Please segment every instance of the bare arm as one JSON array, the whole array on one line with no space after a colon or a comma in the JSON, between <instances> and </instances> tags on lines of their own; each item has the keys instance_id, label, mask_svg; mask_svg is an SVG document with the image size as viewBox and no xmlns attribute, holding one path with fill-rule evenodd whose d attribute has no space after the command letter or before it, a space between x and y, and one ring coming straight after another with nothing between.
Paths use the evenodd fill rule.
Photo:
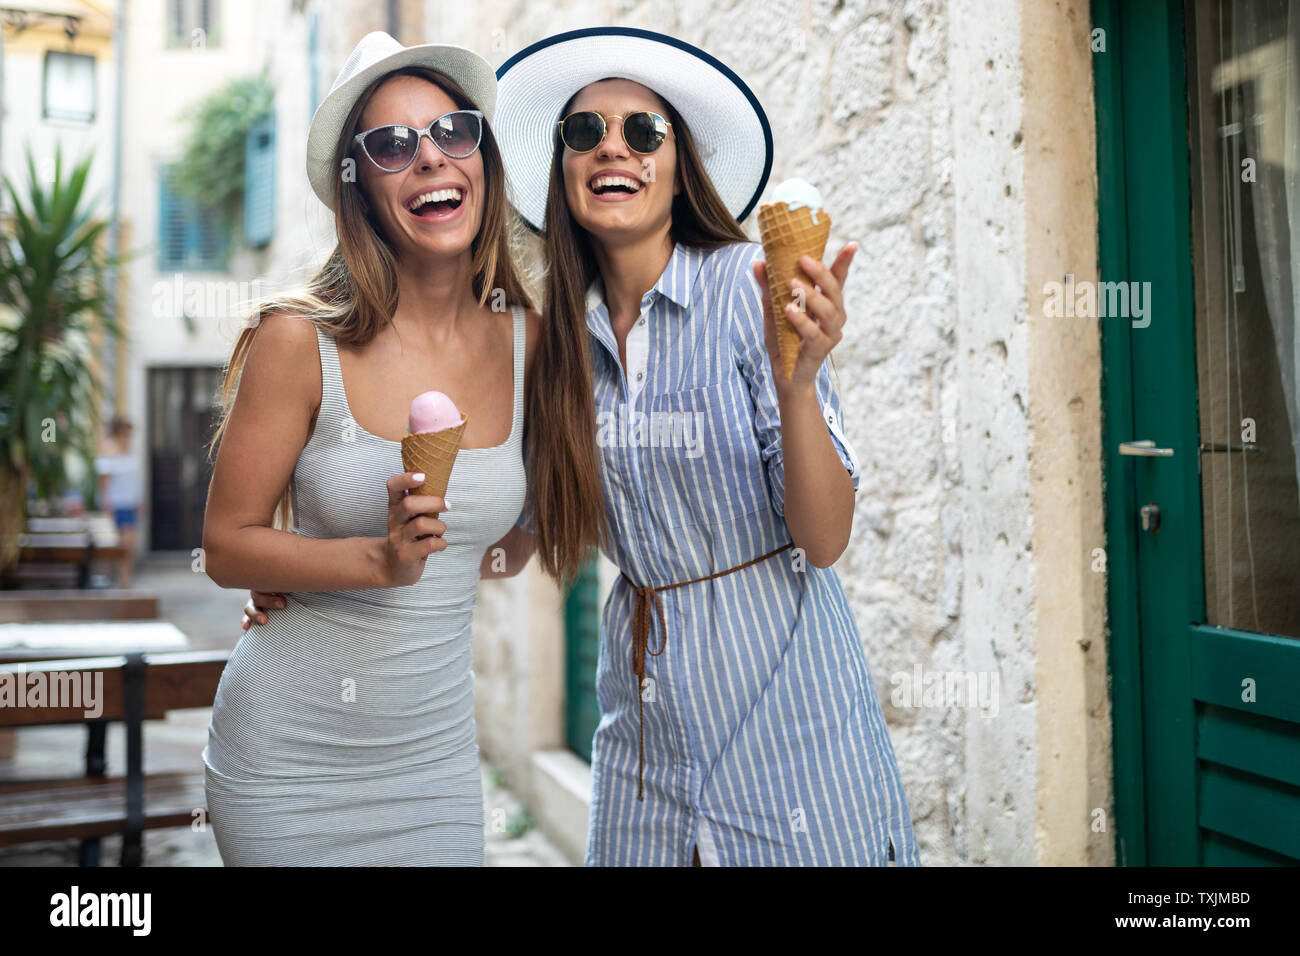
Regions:
<instances>
[{"instance_id":1,"label":"bare arm","mask_svg":"<svg viewBox=\"0 0 1300 956\"><path fill-rule=\"evenodd\" d=\"M852 528L854 493L851 479L845 470L830 438L815 391L811 385L797 392L778 393L783 440L786 485L785 519L793 541L804 550L809 562L817 567L827 567L834 563L847 547Z\"/></svg>"},{"instance_id":2,"label":"bare arm","mask_svg":"<svg viewBox=\"0 0 1300 956\"><path fill-rule=\"evenodd\" d=\"M445 549L442 521L418 514L445 505L439 498L404 495L407 488L419 486L407 476L389 478L390 537L314 539L272 527L274 511L309 435L309 425L322 384L315 333L311 322L294 316L272 315L263 319L246 358L234 407L219 449L205 515L203 544L206 572L220 587L280 592L375 588L407 584L418 578L423 559L432 551ZM394 512L407 514L394 527ZM416 541L415 534L435 535Z\"/></svg>"},{"instance_id":3,"label":"bare arm","mask_svg":"<svg viewBox=\"0 0 1300 956\"><path fill-rule=\"evenodd\" d=\"M512 577L520 573L530 560L536 549L536 536L516 525L504 537L485 552L480 568L480 577L486 579Z\"/></svg>"},{"instance_id":4,"label":"bare arm","mask_svg":"<svg viewBox=\"0 0 1300 956\"><path fill-rule=\"evenodd\" d=\"M830 567L844 551L851 535L855 496L852 481L842 465L826 427L815 387L815 377L828 352L841 340L845 316L841 289L857 247L853 243L841 250L831 269L805 255L800 265L817 284L815 290L797 280L803 290L805 309L791 303L785 316L794 324L802 340L791 381L784 379L767 284L766 263L755 264L754 273L762 292L767 347L771 358L781 424L785 477L785 519L793 541L804 550L809 562L818 567Z\"/></svg>"},{"instance_id":5,"label":"bare arm","mask_svg":"<svg viewBox=\"0 0 1300 956\"><path fill-rule=\"evenodd\" d=\"M525 568L536 549L536 535L515 525L502 539L486 550L480 565L480 577L484 579L501 579L515 576ZM242 629L247 630L251 624L267 624L267 611L285 608L286 602L283 594L269 590L251 590L250 597L243 609L241 624ZM498 572L493 565L502 567Z\"/></svg>"}]
</instances>

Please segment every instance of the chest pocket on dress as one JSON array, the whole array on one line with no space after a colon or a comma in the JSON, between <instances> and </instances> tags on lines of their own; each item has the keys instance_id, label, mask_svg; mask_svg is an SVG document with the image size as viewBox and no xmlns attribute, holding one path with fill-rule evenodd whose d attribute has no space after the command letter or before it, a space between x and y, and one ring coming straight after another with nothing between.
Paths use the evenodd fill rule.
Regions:
<instances>
[{"instance_id":1,"label":"chest pocket on dress","mask_svg":"<svg viewBox=\"0 0 1300 956\"><path fill-rule=\"evenodd\" d=\"M646 426L654 437L646 449L646 461L664 477L665 494L680 496L677 507L666 501L667 514L697 525L716 526L770 506L759 448L750 415L750 403L743 378L737 373L722 383L654 396L650 404L650 416Z\"/></svg>"}]
</instances>

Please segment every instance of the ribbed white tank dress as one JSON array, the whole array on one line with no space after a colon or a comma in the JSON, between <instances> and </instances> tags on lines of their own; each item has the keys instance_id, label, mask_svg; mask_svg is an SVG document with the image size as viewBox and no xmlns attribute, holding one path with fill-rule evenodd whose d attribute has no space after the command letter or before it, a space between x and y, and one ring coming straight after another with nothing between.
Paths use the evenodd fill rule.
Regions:
<instances>
[{"instance_id":1,"label":"ribbed white tank dress","mask_svg":"<svg viewBox=\"0 0 1300 956\"><path fill-rule=\"evenodd\" d=\"M459 451L447 491L446 550L429 555L421 580L405 587L288 594L286 605L242 635L221 677L204 754L208 810L222 859L228 865L483 865L484 821L474 708L471 627L482 556L514 526L523 506L526 481L522 455L525 317L514 308L513 418L509 438L501 445ZM370 434L356 424L349 407L333 338L317 330L323 385L318 422L292 473L293 533L316 538L387 536L386 478L403 470L399 443Z\"/></svg>"}]
</instances>

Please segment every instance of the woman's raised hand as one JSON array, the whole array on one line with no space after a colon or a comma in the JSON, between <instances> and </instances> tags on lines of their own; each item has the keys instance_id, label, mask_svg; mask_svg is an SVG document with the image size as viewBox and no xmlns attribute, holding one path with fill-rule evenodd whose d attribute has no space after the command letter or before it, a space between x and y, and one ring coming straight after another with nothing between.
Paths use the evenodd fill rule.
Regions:
<instances>
[{"instance_id":1,"label":"woman's raised hand","mask_svg":"<svg viewBox=\"0 0 1300 956\"><path fill-rule=\"evenodd\" d=\"M389 502L386 559L389 580L387 586L403 586L413 584L421 578L428 554L446 549L446 543L442 536L446 527L437 515L446 510L446 501L441 497L408 493L424 484L425 476L419 473L405 472L391 477L386 482Z\"/></svg>"},{"instance_id":2,"label":"woman's raised hand","mask_svg":"<svg viewBox=\"0 0 1300 956\"><path fill-rule=\"evenodd\" d=\"M761 291L765 325L765 341L771 361L777 392L815 386L816 376L826 356L841 340L846 319L842 290L858 245L851 242L842 249L830 267L808 256L802 256L799 265L816 285L810 288L802 279L791 279L791 290L797 298L786 307L786 316L802 339L791 380L787 382L784 377L775 323L769 294L765 261L754 262L753 271Z\"/></svg>"}]
</instances>

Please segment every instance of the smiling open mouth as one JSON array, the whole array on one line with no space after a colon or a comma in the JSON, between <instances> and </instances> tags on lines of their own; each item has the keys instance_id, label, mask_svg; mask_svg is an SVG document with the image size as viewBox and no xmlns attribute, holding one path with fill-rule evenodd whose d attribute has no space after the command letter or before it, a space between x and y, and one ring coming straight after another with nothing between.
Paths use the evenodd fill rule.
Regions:
<instances>
[{"instance_id":1,"label":"smiling open mouth","mask_svg":"<svg viewBox=\"0 0 1300 956\"><path fill-rule=\"evenodd\" d=\"M418 218L430 219L449 214L459 208L465 198L462 189L452 187L438 190L431 190L416 197L408 202L406 208Z\"/></svg>"},{"instance_id":2,"label":"smiling open mouth","mask_svg":"<svg viewBox=\"0 0 1300 956\"><path fill-rule=\"evenodd\" d=\"M602 175L592 179L589 184L589 188L597 195L622 194L629 195L639 193L643 185L639 180L629 176L615 175Z\"/></svg>"}]
</instances>

